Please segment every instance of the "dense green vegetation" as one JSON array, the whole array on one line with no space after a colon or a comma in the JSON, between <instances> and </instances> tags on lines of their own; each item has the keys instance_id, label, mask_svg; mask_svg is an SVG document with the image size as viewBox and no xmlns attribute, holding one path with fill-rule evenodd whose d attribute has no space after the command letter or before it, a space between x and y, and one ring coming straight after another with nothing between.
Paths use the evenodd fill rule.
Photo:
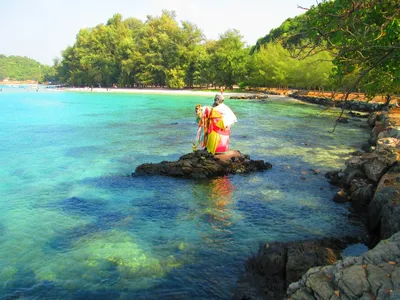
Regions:
<instances>
[{"instance_id":1,"label":"dense green vegetation","mask_svg":"<svg viewBox=\"0 0 400 300\"><path fill-rule=\"evenodd\" d=\"M105 24L100 24L93 28L81 29L74 45L63 51L62 60L57 67L63 81L74 86L110 86L114 84L137 87L154 86L177 88L189 87L224 86L231 87L236 84L240 86L286 86L308 88L331 88L332 82L328 79L332 69L331 56L326 53L321 55L318 59L310 59L303 61L298 61L290 57L290 53L278 44L271 44L251 56L251 48L246 46L238 30L229 30L220 35L219 40L207 40L199 28L190 22L177 22L174 12L164 11L157 17L150 16L143 22L134 18L123 20L121 15L116 14ZM322 57L324 61L321 65L317 63Z\"/></svg>"},{"instance_id":2,"label":"dense green vegetation","mask_svg":"<svg viewBox=\"0 0 400 300\"><path fill-rule=\"evenodd\" d=\"M59 60L55 58L54 63L55 63L53 67L46 65L41 64L33 59L27 57L15 56L7 56L0 54L0 81L6 79L18 81L22 81L31 80L42 82L52 82L54 83L59 82L59 78L57 66L59 64Z\"/></svg>"},{"instance_id":3,"label":"dense green vegetation","mask_svg":"<svg viewBox=\"0 0 400 300\"><path fill-rule=\"evenodd\" d=\"M37 80L41 73L41 69L42 65L38 62L32 59L26 57L16 56L6 56L0 54L0 80L7 78L14 80Z\"/></svg>"},{"instance_id":4,"label":"dense green vegetation","mask_svg":"<svg viewBox=\"0 0 400 300\"><path fill-rule=\"evenodd\" d=\"M332 55L335 68L332 78L336 87L342 87L348 92L358 89L366 92L371 95L382 93L393 94L399 94L400 88L400 2L396 0L367 0L363 1L341 0L324 1L308 10L305 14L285 21L279 28L272 30L270 34L260 39L252 50L257 51L264 45L273 41L282 43L296 57L302 59L317 55L326 51Z\"/></svg>"},{"instance_id":5,"label":"dense green vegetation","mask_svg":"<svg viewBox=\"0 0 400 300\"><path fill-rule=\"evenodd\" d=\"M41 77L42 81L63 82L73 86L111 86L115 84L124 87L168 87L172 88L222 86L230 87L234 85L254 87L288 87L293 88L356 91L364 91L372 95L380 93L399 94L400 78L400 2L396 0L367 0L363 1L341 0L324 0L301 15L288 19L251 47L246 46L238 30L229 30L221 34L217 40L208 40L196 25L186 21L178 23L174 12L165 11L159 16L150 16L144 21L134 18L122 19L121 14L116 14L105 23L92 28L81 29L77 35L75 43L63 51L61 60L55 59L52 67L44 66L26 58L0 56L0 77L9 77L15 79L29 79Z\"/></svg>"},{"instance_id":6,"label":"dense green vegetation","mask_svg":"<svg viewBox=\"0 0 400 300\"><path fill-rule=\"evenodd\" d=\"M147 20L143 22L134 18L122 19L121 15L116 14L105 24L100 24L93 28L82 29L78 34L74 45L64 50L62 55L63 59L59 68L60 74L63 80L72 85L99 85L108 86L115 84L133 86L167 86L173 88L181 88L188 86L213 84L214 85L231 85L239 81L246 71L243 63L237 63L233 60L241 60L246 54L242 38L237 31L229 31L222 35L218 41L207 41L199 28L190 22L183 22L179 25L173 12L163 11L160 17L148 16Z\"/></svg>"},{"instance_id":7,"label":"dense green vegetation","mask_svg":"<svg viewBox=\"0 0 400 300\"><path fill-rule=\"evenodd\" d=\"M332 57L328 52L322 52L312 57L308 57L302 60L295 59L290 56L290 52L278 43L271 42L260 47L258 51L253 54L250 59L248 80L245 82L247 86L254 87L266 86L267 87L290 87L306 89L329 89L333 88L333 81L331 77L333 68Z\"/></svg>"}]
</instances>

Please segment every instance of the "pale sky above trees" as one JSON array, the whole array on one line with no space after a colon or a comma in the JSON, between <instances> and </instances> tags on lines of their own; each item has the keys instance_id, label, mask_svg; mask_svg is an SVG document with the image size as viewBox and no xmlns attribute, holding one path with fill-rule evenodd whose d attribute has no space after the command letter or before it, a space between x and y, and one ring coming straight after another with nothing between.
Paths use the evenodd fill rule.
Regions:
<instances>
[{"instance_id":1,"label":"pale sky above trees","mask_svg":"<svg viewBox=\"0 0 400 300\"><path fill-rule=\"evenodd\" d=\"M315 0L174 0L84 0L35 0L21 0L5 1L1 0L0 5L0 54L27 56L45 64L51 65L54 57L61 57L60 52L75 42L76 36L80 29L87 27L94 27L100 23L104 23L116 13L122 14L123 18L135 17L144 21L147 15L160 16L162 9L173 10L178 14L176 20L189 21L197 25L203 32L208 39L218 39L219 35L230 29L238 29L248 44L252 45L256 43L257 39L267 34L271 29L279 26L286 19L305 12L297 6L307 7L316 4Z\"/></svg>"}]
</instances>

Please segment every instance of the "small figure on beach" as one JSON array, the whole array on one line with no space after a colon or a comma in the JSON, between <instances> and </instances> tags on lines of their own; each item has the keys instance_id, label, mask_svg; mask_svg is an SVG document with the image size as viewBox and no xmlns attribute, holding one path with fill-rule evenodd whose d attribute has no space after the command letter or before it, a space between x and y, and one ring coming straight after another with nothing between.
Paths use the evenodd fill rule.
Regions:
<instances>
[{"instance_id":1,"label":"small figure on beach","mask_svg":"<svg viewBox=\"0 0 400 300\"><path fill-rule=\"evenodd\" d=\"M220 93L215 95L213 107L206 106L202 107L196 104L196 120L198 125L197 140L200 147L205 147L207 151L213 154L219 154L226 153L229 149L230 133L230 129L233 124L237 122L237 118L233 112L224 102L223 89Z\"/></svg>"}]
</instances>

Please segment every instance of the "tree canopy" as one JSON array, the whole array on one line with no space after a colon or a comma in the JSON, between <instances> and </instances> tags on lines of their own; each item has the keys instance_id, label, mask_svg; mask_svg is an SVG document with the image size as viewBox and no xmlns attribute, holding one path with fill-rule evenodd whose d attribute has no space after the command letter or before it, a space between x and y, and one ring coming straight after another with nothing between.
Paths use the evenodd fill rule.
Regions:
<instances>
[{"instance_id":1,"label":"tree canopy","mask_svg":"<svg viewBox=\"0 0 400 300\"><path fill-rule=\"evenodd\" d=\"M0 56L0 76L18 79L37 78L41 75L44 81L60 81L75 86L109 86L114 85L136 87L154 86L176 88L200 86L259 86L272 87L281 86L295 88L360 90L372 95L380 93L399 93L400 79L400 17L400 2L396 0L324 0L317 5L311 7L304 14L286 20L251 47L245 44L239 31L232 29L221 34L217 40L207 40L200 28L188 21L177 22L175 12L163 10L160 16L148 16L144 21L134 18L123 19L120 14L115 14L104 24L100 24L92 28L83 28L78 33L74 44L63 51L61 60L55 59L53 67L43 66L26 58ZM17 69L24 69L23 76Z\"/></svg>"},{"instance_id":2,"label":"tree canopy","mask_svg":"<svg viewBox=\"0 0 400 300\"><path fill-rule=\"evenodd\" d=\"M7 56L0 54L0 80L7 78L14 80L37 80L41 75L41 67L44 67L40 63L32 59L26 57L16 56Z\"/></svg>"},{"instance_id":3,"label":"tree canopy","mask_svg":"<svg viewBox=\"0 0 400 300\"><path fill-rule=\"evenodd\" d=\"M185 21L178 23L174 12L163 10L161 16L148 16L144 22L134 18L123 20L121 14L116 14L104 24L100 24L93 28L80 29L74 44L63 51L62 60L58 67L62 80L72 85L80 85L109 86L115 84L122 86L167 86L171 88L178 88L198 86L225 86L230 87L234 85L247 86L279 86L326 88L332 85L329 76L332 69L331 56L326 54L319 55L328 62L317 66L318 59L310 59L301 63L290 57L289 52L278 43L265 46L259 45L258 52L251 54L252 49L245 44L239 31L234 29L221 33L218 40L207 40L200 29L193 23ZM310 69L310 64L316 65Z\"/></svg>"},{"instance_id":4,"label":"tree canopy","mask_svg":"<svg viewBox=\"0 0 400 300\"><path fill-rule=\"evenodd\" d=\"M400 81L400 2L396 0L367 0L363 1L345 0L324 0L316 6L311 7L306 13L293 19L288 19L277 29L271 31L269 35L259 40L254 50L259 49L262 44L272 40L279 41L298 58L306 58L322 52L328 52L333 56L334 71L333 75L337 86L344 86L347 92L356 89L360 89L371 95L382 93L399 93Z\"/></svg>"},{"instance_id":5,"label":"tree canopy","mask_svg":"<svg viewBox=\"0 0 400 300\"><path fill-rule=\"evenodd\" d=\"M101 24L93 28L82 29L78 34L74 45L64 50L62 54L63 59L60 68L60 73L64 81L74 85L103 85L107 86L117 83L122 86L168 86L172 88L180 88L202 83L201 76L204 72L204 68L208 61L207 52L203 45L204 37L200 29L195 25L189 22L177 23L175 12L163 11L160 17L148 16L145 22L132 18L123 20L120 14L114 15L105 25Z\"/></svg>"}]
</instances>

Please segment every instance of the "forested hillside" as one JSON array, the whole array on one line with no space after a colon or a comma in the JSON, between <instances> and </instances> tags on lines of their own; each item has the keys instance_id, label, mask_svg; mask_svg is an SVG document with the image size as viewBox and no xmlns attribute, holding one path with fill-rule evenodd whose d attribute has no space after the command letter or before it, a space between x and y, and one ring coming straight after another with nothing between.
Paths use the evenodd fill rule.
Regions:
<instances>
[{"instance_id":1,"label":"forested hillside","mask_svg":"<svg viewBox=\"0 0 400 300\"><path fill-rule=\"evenodd\" d=\"M7 56L0 54L0 80L7 78L14 80L37 80L41 74L41 69L42 65L38 62L32 59L26 57L16 56Z\"/></svg>"}]
</instances>

